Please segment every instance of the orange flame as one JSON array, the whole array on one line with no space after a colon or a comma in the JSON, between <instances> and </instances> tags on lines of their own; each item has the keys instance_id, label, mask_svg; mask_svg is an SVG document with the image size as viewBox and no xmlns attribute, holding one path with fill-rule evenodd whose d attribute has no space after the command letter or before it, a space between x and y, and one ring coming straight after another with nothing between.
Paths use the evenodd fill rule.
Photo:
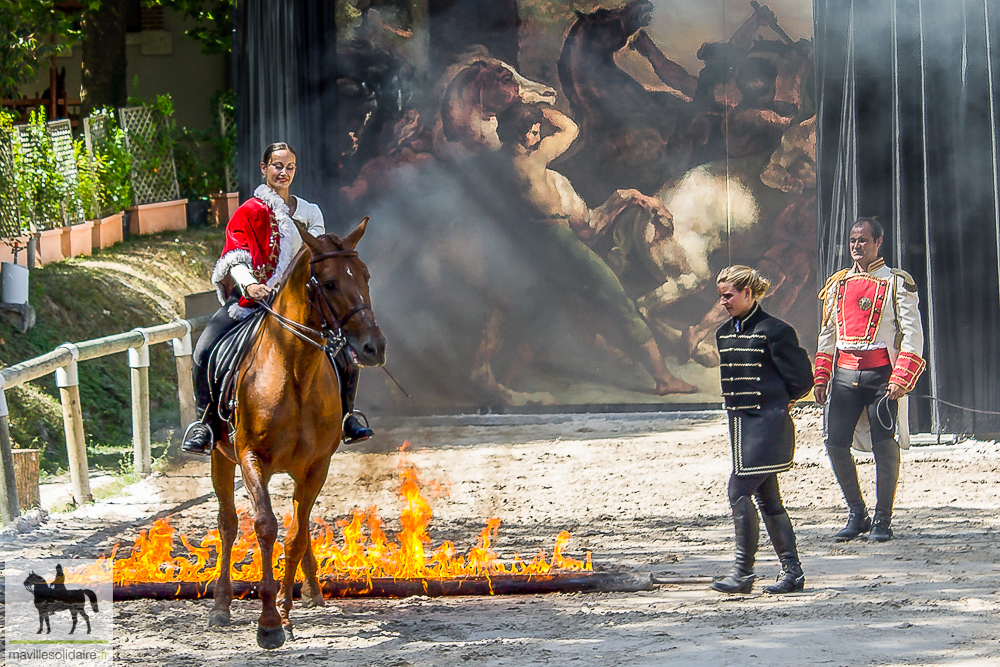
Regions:
<instances>
[{"instance_id":1,"label":"orange flame","mask_svg":"<svg viewBox=\"0 0 1000 667\"><path fill-rule=\"evenodd\" d=\"M345 580L367 580L380 577L403 578L439 578L509 574L536 575L553 571L592 571L591 555L588 551L583 561L563 555L571 534L565 531L558 533L551 562L542 549L528 562L516 554L505 563L492 548L500 527L499 518L489 518L474 547L465 555L459 555L454 543L446 541L427 555L431 540L426 530L433 515L430 504L421 493L422 486L416 467L403 459L399 471L399 495L404 506L400 517L401 529L394 542L387 537L375 506L365 511L355 508L350 517L336 522L340 535L323 519L315 519L312 541L319 576ZM116 558L119 546L93 566L67 573L68 581L83 582L112 568L115 585L138 583L199 582L207 583L217 579L221 572L220 557L222 542L218 530L211 530L197 545L184 535L179 536L186 555L178 555L175 532L168 519L159 519L149 530L141 531L128 557ZM231 576L234 581L259 581L262 576L262 565L251 516L242 513L238 538L233 547ZM274 577L280 581L284 573L284 546L276 541L273 555ZM435 491L444 487L433 482L428 485ZM283 523L286 529L292 517L288 515ZM298 570L297 579L301 580L303 574Z\"/></svg>"}]
</instances>

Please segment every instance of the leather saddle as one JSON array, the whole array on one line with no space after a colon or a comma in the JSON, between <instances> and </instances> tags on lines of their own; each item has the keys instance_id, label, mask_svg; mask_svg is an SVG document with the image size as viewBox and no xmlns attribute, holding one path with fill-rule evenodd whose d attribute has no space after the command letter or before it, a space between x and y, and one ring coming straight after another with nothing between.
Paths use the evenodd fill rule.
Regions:
<instances>
[{"instance_id":1,"label":"leather saddle","mask_svg":"<svg viewBox=\"0 0 1000 667\"><path fill-rule=\"evenodd\" d=\"M238 368L249 350L267 313L263 308L257 308L254 312L225 333L215 346L209 357L207 371L212 405L216 407L217 415L224 422L231 420L235 404L235 380Z\"/></svg>"}]
</instances>

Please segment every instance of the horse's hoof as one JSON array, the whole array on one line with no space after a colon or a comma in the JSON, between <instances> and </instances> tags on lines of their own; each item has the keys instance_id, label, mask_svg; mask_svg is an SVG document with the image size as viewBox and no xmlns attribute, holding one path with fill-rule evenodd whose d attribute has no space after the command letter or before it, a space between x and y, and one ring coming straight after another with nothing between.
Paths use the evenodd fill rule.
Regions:
<instances>
[{"instance_id":1,"label":"horse's hoof","mask_svg":"<svg viewBox=\"0 0 1000 667\"><path fill-rule=\"evenodd\" d=\"M295 639L293 631L291 624L286 624L288 625L283 625L283 629L285 634L285 638L289 641L294 641Z\"/></svg>"},{"instance_id":2,"label":"horse's hoof","mask_svg":"<svg viewBox=\"0 0 1000 667\"><path fill-rule=\"evenodd\" d=\"M285 632L281 626L273 628L265 628L258 625L257 638L257 642L260 647L264 649L275 649L281 647L285 640Z\"/></svg>"},{"instance_id":3,"label":"horse's hoof","mask_svg":"<svg viewBox=\"0 0 1000 667\"><path fill-rule=\"evenodd\" d=\"M208 623L208 627L221 627L229 625L230 621L230 612L227 610L212 610L209 615Z\"/></svg>"},{"instance_id":4,"label":"horse's hoof","mask_svg":"<svg viewBox=\"0 0 1000 667\"><path fill-rule=\"evenodd\" d=\"M325 601L322 595L318 595L314 597L306 597L304 596L301 600L301 604L302 608L306 608L325 607Z\"/></svg>"}]
</instances>

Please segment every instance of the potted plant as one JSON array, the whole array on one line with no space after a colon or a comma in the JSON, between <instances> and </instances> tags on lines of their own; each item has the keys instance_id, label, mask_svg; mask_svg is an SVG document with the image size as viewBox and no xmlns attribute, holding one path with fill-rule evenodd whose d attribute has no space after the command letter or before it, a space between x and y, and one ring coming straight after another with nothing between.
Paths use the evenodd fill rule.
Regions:
<instances>
[{"instance_id":1,"label":"potted plant","mask_svg":"<svg viewBox=\"0 0 1000 667\"><path fill-rule=\"evenodd\" d=\"M78 184L79 195L87 212L87 218L93 220L92 241L94 249L103 249L123 240L123 211L130 206L131 194L129 178L131 159L127 149L123 130L118 126L109 110L102 110L91 116L89 122L100 119L103 128L99 136L91 138L90 150L85 150L83 141L77 141L76 152L79 177Z\"/></svg>"},{"instance_id":2,"label":"potted plant","mask_svg":"<svg viewBox=\"0 0 1000 667\"><path fill-rule=\"evenodd\" d=\"M186 200L179 195L174 158L175 128L172 103L169 95L161 95L152 103L136 107L122 108L119 112L132 158L131 177L133 204L130 217L130 232L134 234L149 234L186 228Z\"/></svg>"},{"instance_id":3,"label":"potted plant","mask_svg":"<svg viewBox=\"0 0 1000 667\"><path fill-rule=\"evenodd\" d=\"M26 221L30 230L38 232L35 258L37 263L44 264L63 259L62 229L65 219L65 204L72 196L72 186L59 169L54 149L46 127L45 112L43 108L37 112L31 112L28 123L20 131L13 147L15 183L19 194L19 206L22 224Z\"/></svg>"},{"instance_id":4,"label":"potted plant","mask_svg":"<svg viewBox=\"0 0 1000 667\"><path fill-rule=\"evenodd\" d=\"M0 262L7 264L18 264L19 254L26 267L26 247L31 237L29 230L25 229L24 220L19 214L15 163L12 153L14 142L14 117L0 108L0 239Z\"/></svg>"}]
</instances>

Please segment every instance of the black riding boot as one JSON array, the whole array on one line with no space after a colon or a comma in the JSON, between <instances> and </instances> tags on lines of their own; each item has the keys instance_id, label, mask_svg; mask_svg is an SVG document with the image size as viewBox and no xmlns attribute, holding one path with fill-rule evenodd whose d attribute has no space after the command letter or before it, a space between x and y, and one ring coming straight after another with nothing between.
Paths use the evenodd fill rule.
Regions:
<instances>
[{"instance_id":1,"label":"black riding boot","mask_svg":"<svg viewBox=\"0 0 1000 667\"><path fill-rule=\"evenodd\" d=\"M368 425L367 417L362 413L354 408L360 377L360 368L354 364L348 359L346 351L342 350L335 358L341 382L341 399L344 418L342 429L344 444L349 445L364 441L372 437L375 433Z\"/></svg>"},{"instance_id":2,"label":"black riding boot","mask_svg":"<svg viewBox=\"0 0 1000 667\"><path fill-rule=\"evenodd\" d=\"M790 519L787 513L771 516L764 514L762 518L782 567L775 584L763 587L764 592L772 594L783 594L803 590L805 578L797 552L795 537Z\"/></svg>"},{"instance_id":3,"label":"black riding boot","mask_svg":"<svg viewBox=\"0 0 1000 667\"><path fill-rule=\"evenodd\" d=\"M759 520L756 508L750 496L741 496L732 507L732 512L735 530L735 563L733 571L721 579L714 581L710 586L715 590L727 593L749 593L755 580L754 567L755 557L759 541Z\"/></svg>"},{"instance_id":4,"label":"black riding boot","mask_svg":"<svg viewBox=\"0 0 1000 667\"><path fill-rule=\"evenodd\" d=\"M827 450L834 473L841 488L850 512L847 523L844 528L834 535L834 540L838 542L850 541L869 530L871 526L871 520L868 516L858 479L856 465L849 447L828 447Z\"/></svg>"},{"instance_id":5,"label":"black riding boot","mask_svg":"<svg viewBox=\"0 0 1000 667\"><path fill-rule=\"evenodd\" d=\"M886 542L893 538L893 532L890 526L900 467L900 449L898 443L894 440L885 440L873 444L873 453L875 458L876 472L876 492L877 500L874 518L868 540L875 542Z\"/></svg>"},{"instance_id":6,"label":"black riding boot","mask_svg":"<svg viewBox=\"0 0 1000 667\"><path fill-rule=\"evenodd\" d=\"M196 366L194 370L195 382L196 414L199 418L187 426L181 448L185 452L200 454L210 454L214 443L214 435L210 426L210 408L211 400L207 377L204 371Z\"/></svg>"}]
</instances>

